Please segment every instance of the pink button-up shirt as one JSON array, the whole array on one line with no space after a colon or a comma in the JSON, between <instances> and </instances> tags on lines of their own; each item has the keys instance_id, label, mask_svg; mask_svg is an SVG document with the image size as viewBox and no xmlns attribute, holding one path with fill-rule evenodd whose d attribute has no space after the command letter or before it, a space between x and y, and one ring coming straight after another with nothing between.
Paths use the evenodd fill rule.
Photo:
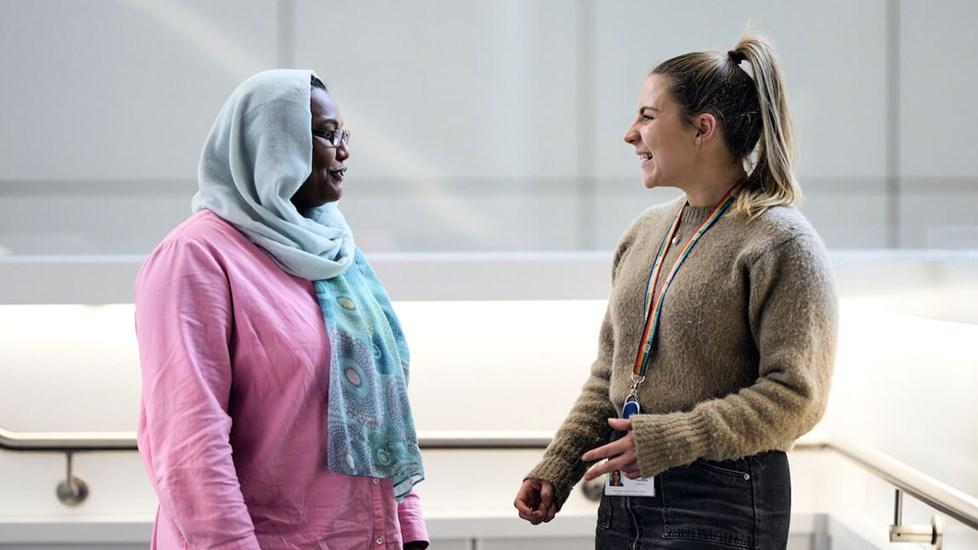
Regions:
<instances>
[{"instance_id":1,"label":"pink button-up shirt","mask_svg":"<svg viewBox=\"0 0 978 550\"><path fill-rule=\"evenodd\" d=\"M329 347L324 321L310 282L285 273L271 258L218 215L203 209L171 232L146 261L137 278L135 292L136 322L143 385L137 445L160 502L151 547L163 549L204 548L237 549L400 549L403 541L428 540L419 499L413 491L398 505L389 480L336 474L326 469L326 444Z\"/></svg>"}]
</instances>

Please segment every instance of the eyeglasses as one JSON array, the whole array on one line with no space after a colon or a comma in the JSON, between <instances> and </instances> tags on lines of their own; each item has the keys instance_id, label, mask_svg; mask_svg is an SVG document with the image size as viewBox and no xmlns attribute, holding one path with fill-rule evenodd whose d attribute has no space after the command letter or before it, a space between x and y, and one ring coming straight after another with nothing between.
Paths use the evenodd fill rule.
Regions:
<instances>
[{"instance_id":1,"label":"eyeglasses","mask_svg":"<svg viewBox=\"0 0 978 550\"><path fill-rule=\"evenodd\" d=\"M348 145L350 138L350 131L343 129L332 130L324 129L320 130L314 129L312 131L313 136L323 139L331 145L331 147L338 147L341 145Z\"/></svg>"}]
</instances>

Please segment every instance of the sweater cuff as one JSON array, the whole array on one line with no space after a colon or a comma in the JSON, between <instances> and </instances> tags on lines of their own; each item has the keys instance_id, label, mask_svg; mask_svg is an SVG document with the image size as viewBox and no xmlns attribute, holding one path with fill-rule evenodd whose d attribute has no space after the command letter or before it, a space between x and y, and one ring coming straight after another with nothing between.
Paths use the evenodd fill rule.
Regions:
<instances>
[{"instance_id":1,"label":"sweater cuff","mask_svg":"<svg viewBox=\"0 0 978 550\"><path fill-rule=\"evenodd\" d=\"M562 461L558 459L546 458L526 475L524 479L536 479L550 482L554 486L555 492L555 498L558 512L568 497L580 475L575 476L575 470L584 464L578 462L579 466Z\"/></svg>"},{"instance_id":2,"label":"sweater cuff","mask_svg":"<svg viewBox=\"0 0 978 550\"><path fill-rule=\"evenodd\" d=\"M700 414L688 412L659 415L635 415L630 418L633 428L636 451L641 477L652 477L673 467L689 464L708 453L710 440L708 424Z\"/></svg>"}]
</instances>

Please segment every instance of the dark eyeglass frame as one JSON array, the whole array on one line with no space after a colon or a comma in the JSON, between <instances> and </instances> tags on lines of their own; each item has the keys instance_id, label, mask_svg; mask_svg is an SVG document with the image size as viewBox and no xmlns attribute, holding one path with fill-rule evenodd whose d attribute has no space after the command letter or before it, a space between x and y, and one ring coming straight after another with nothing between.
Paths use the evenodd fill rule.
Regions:
<instances>
[{"instance_id":1,"label":"dark eyeglass frame","mask_svg":"<svg viewBox=\"0 0 978 550\"><path fill-rule=\"evenodd\" d=\"M341 145L349 145L350 137L350 131L345 129L329 130L331 129L312 129L312 135L320 138L326 141L332 147L338 147Z\"/></svg>"}]
</instances>

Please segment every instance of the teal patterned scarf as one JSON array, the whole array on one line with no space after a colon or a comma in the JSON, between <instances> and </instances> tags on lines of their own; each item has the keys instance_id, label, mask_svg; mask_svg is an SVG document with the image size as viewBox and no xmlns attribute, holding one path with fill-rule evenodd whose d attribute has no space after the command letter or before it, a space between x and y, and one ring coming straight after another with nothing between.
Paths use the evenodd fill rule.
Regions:
<instances>
[{"instance_id":1,"label":"teal patterned scarf","mask_svg":"<svg viewBox=\"0 0 978 550\"><path fill-rule=\"evenodd\" d=\"M422 462L408 398L409 353L406 341L385 289L357 248L352 268L333 278L314 281L314 287L325 321L330 342L330 374L327 417L328 427L327 461L330 471L351 475L392 478L395 496L399 500L424 478Z\"/></svg>"}]
</instances>

